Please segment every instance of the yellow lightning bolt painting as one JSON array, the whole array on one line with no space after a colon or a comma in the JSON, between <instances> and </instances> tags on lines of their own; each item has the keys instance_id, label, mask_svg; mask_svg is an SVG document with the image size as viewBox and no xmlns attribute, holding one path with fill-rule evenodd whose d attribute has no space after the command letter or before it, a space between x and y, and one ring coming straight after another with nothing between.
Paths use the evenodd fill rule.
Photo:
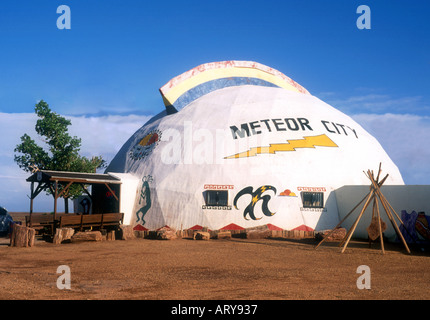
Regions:
<instances>
[{"instance_id":1,"label":"yellow lightning bolt painting","mask_svg":"<svg viewBox=\"0 0 430 320\"><path fill-rule=\"evenodd\" d=\"M298 148L315 148L315 146L334 147L339 147L329 137L324 134L316 136L308 136L303 139L287 140L288 143L269 144L269 146L261 147L254 147L244 152L225 157L224 159L230 159L248 157L256 156L258 154L274 154L277 152L294 151Z\"/></svg>"}]
</instances>

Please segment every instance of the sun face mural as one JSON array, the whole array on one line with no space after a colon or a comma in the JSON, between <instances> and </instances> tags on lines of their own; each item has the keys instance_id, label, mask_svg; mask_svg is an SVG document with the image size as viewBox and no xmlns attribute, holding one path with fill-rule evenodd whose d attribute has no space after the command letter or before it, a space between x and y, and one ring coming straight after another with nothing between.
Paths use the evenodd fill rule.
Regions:
<instances>
[{"instance_id":1,"label":"sun face mural","mask_svg":"<svg viewBox=\"0 0 430 320\"><path fill-rule=\"evenodd\" d=\"M161 131L157 130L154 130L147 134L131 149L130 153L130 157L135 160L139 160L144 158L152 152L153 150L158 144L160 140L161 136Z\"/></svg>"}]
</instances>

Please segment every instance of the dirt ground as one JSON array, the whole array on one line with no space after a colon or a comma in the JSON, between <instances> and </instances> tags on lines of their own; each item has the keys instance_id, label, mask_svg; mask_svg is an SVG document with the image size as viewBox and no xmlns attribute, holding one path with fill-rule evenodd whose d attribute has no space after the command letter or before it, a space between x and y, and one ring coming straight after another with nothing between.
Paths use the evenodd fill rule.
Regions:
<instances>
[{"instance_id":1,"label":"dirt ground","mask_svg":"<svg viewBox=\"0 0 430 320\"><path fill-rule=\"evenodd\" d=\"M409 256L401 245L387 245L385 256L381 252L377 243L370 248L366 242L351 242L343 255L337 244L326 242L315 250L316 242L312 239L297 241L282 239L263 239L259 240L239 239L201 241L188 239L166 240L153 240L143 239L53 244L38 239L34 247L24 248L10 247L8 239L2 238L0 242L0 300L22 299L27 300L118 300L122 299L135 300L286 300L294 299L305 300L361 300L376 299L403 300L430 299L430 252L415 248ZM56 272L60 264L70 267L71 289L57 289L57 279L64 274ZM370 289L358 289L356 280L362 275L356 271L361 264L370 267Z\"/></svg>"}]
</instances>

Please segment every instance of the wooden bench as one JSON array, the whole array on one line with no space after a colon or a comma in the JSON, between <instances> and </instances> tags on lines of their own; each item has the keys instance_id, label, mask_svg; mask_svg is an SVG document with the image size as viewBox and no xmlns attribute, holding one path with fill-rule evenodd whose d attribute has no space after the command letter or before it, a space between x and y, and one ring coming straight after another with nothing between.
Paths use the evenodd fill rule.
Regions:
<instances>
[{"instance_id":1,"label":"wooden bench","mask_svg":"<svg viewBox=\"0 0 430 320\"><path fill-rule=\"evenodd\" d=\"M92 227L102 229L105 227L118 227L123 221L124 213L105 213L103 214L81 215L65 215L60 217L59 224L58 228L71 228L78 229L82 231L84 228L88 228Z\"/></svg>"},{"instance_id":2,"label":"wooden bench","mask_svg":"<svg viewBox=\"0 0 430 320\"><path fill-rule=\"evenodd\" d=\"M31 215L31 220L29 215L25 216L25 223L27 227L31 227L37 231L41 230L45 228L49 228L52 232L54 222L53 215L51 214L42 214L44 215L38 214L40 215Z\"/></svg>"}]
</instances>

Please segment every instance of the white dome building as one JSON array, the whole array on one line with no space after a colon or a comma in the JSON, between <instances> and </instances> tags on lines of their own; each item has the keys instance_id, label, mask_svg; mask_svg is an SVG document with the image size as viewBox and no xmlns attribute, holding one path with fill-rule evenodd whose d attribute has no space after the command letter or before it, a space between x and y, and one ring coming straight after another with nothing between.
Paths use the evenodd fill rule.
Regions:
<instances>
[{"instance_id":1,"label":"white dome building","mask_svg":"<svg viewBox=\"0 0 430 320\"><path fill-rule=\"evenodd\" d=\"M375 138L348 116L310 94L306 89L276 70L254 62L240 61L227 61L201 65L173 79L160 89L166 109L142 126L124 145L110 164L106 171L122 178L122 210L125 214L125 222L134 225L137 230L155 229L165 226L180 229L207 227L212 230L255 227L261 225L268 225L275 229L319 231L335 227L340 220L334 190L346 185L370 185L369 179L362 172L370 169L377 172L380 162L389 176L384 185L405 185L400 172Z\"/></svg>"}]
</instances>

